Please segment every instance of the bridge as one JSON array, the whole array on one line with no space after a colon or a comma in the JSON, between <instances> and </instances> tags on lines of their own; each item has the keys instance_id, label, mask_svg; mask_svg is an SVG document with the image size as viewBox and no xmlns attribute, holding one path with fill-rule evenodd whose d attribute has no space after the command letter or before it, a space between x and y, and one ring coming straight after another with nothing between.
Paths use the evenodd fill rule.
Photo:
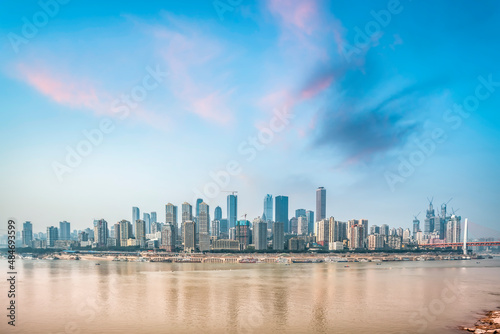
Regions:
<instances>
[{"instance_id":1,"label":"bridge","mask_svg":"<svg viewBox=\"0 0 500 334\"><path fill-rule=\"evenodd\" d=\"M471 241L473 242L468 241L468 220L466 217L464 227L464 233L463 242L447 243L420 244L418 245L421 247L434 248L461 247L465 256L467 253L467 247L482 246L488 247L489 246L500 246L500 241ZM492 231L488 231L490 236Z\"/></svg>"}]
</instances>

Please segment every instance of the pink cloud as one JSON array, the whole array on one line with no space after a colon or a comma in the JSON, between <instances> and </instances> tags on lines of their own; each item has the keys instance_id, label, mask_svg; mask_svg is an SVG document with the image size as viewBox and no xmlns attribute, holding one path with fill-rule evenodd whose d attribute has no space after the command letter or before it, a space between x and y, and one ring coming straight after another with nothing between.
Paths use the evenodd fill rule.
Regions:
<instances>
[{"instance_id":1,"label":"pink cloud","mask_svg":"<svg viewBox=\"0 0 500 334\"><path fill-rule=\"evenodd\" d=\"M56 76L51 73L46 69L42 68L30 68L23 64L17 66L23 80L38 91L49 98L58 103L64 105L74 108L78 108L83 107L98 112L102 110L103 104L94 86L87 82L71 79L64 75Z\"/></svg>"},{"instance_id":2,"label":"pink cloud","mask_svg":"<svg viewBox=\"0 0 500 334\"><path fill-rule=\"evenodd\" d=\"M311 0L303 0L299 1L293 0L272 0L268 2L268 7L270 12L280 17L284 25L298 29L298 30L310 35L317 25L317 20L316 20L318 13L316 2Z\"/></svg>"}]
</instances>

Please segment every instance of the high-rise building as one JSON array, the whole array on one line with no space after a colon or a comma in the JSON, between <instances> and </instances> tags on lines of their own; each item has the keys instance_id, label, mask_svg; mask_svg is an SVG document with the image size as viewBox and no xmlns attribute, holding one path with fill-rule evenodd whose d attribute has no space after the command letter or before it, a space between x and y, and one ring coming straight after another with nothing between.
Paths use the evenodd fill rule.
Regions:
<instances>
[{"instance_id":1,"label":"high-rise building","mask_svg":"<svg viewBox=\"0 0 500 334\"><path fill-rule=\"evenodd\" d=\"M161 233L161 244L159 248L164 249L168 252L174 252L175 250L175 234L176 236L175 229L175 225L169 222L162 226Z\"/></svg>"},{"instance_id":2,"label":"high-rise building","mask_svg":"<svg viewBox=\"0 0 500 334\"><path fill-rule=\"evenodd\" d=\"M344 230L343 232L344 227L343 223L339 221L335 221L334 217L330 217L329 222L329 230L328 228L329 233L328 240L330 243L337 242L342 242L344 239Z\"/></svg>"},{"instance_id":3,"label":"high-rise building","mask_svg":"<svg viewBox=\"0 0 500 334\"><path fill-rule=\"evenodd\" d=\"M371 227L370 225L370 233L369 233L370 235L375 234L380 234L380 227L376 225L372 225Z\"/></svg>"},{"instance_id":4,"label":"high-rise building","mask_svg":"<svg viewBox=\"0 0 500 334\"><path fill-rule=\"evenodd\" d=\"M223 238L228 238L229 233L228 220L229 219L221 219L220 222L220 234L226 236Z\"/></svg>"},{"instance_id":5,"label":"high-rise building","mask_svg":"<svg viewBox=\"0 0 500 334\"><path fill-rule=\"evenodd\" d=\"M135 230L136 222L136 220L140 219L140 211L138 207L133 207L132 210L132 220L133 230Z\"/></svg>"},{"instance_id":6,"label":"high-rise building","mask_svg":"<svg viewBox=\"0 0 500 334\"><path fill-rule=\"evenodd\" d=\"M237 220L237 195L231 194L227 196L227 216L229 227L230 228L235 227Z\"/></svg>"},{"instance_id":7,"label":"high-rise building","mask_svg":"<svg viewBox=\"0 0 500 334\"><path fill-rule=\"evenodd\" d=\"M199 198L196 201L196 217L199 217L200 211L200 204L203 203L203 199Z\"/></svg>"},{"instance_id":8,"label":"high-rise building","mask_svg":"<svg viewBox=\"0 0 500 334\"><path fill-rule=\"evenodd\" d=\"M329 226L330 222L329 219L323 219L315 224L318 224L316 240L317 244L321 245L322 246L328 246L329 238Z\"/></svg>"},{"instance_id":9,"label":"high-rise building","mask_svg":"<svg viewBox=\"0 0 500 334\"><path fill-rule=\"evenodd\" d=\"M319 187L316 191L316 221L320 221L326 218L326 189L323 187Z\"/></svg>"},{"instance_id":10,"label":"high-rise building","mask_svg":"<svg viewBox=\"0 0 500 334\"><path fill-rule=\"evenodd\" d=\"M370 234L368 237L368 249L371 250L376 250L383 249L384 247L384 236L379 234Z\"/></svg>"},{"instance_id":11,"label":"high-rise building","mask_svg":"<svg viewBox=\"0 0 500 334\"><path fill-rule=\"evenodd\" d=\"M27 222L23 223L22 237L22 246L25 247L32 247L33 235L33 230L32 225L30 221L25 221Z\"/></svg>"},{"instance_id":12,"label":"high-rise building","mask_svg":"<svg viewBox=\"0 0 500 334\"><path fill-rule=\"evenodd\" d=\"M120 222L118 222L113 225L114 227L114 234L113 236L115 240L116 238L116 245L119 246L120 246Z\"/></svg>"},{"instance_id":13,"label":"high-rise building","mask_svg":"<svg viewBox=\"0 0 500 334\"><path fill-rule=\"evenodd\" d=\"M359 220L358 221L358 225L363 226L363 230L364 234L363 238L365 241L368 236L368 220L366 219L361 219Z\"/></svg>"},{"instance_id":14,"label":"high-rise building","mask_svg":"<svg viewBox=\"0 0 500 334\"><path fill-rule=\"evenodd\" d=\"M419 221L415 215L415 217L413 221L413 238L416 238L416 233L420 231L420 219Z\"/></svg>"},{"instance_id":15,"label":"high-rise building","mask_svg":"<svg viewBox=\"0 0 500 334\"><path fill-rule=\"evenodd\" d=\"M59 223L59 239L57 240L70 240L71 238L71 236L70 223L66 221L63 221Z\"/></svg>"},{"instance_id":16,"label":"high-rise building","mask_svg":"<svg viewBox=\"0 0 500 334\"><path fill-rule=\"evenodd\" d=\"M349 243L349 248L352 250L360 249L364 248L364 228L362 225L354 224L351 228L351 234L350 232L351 237Z\"/></svg>"},{"instance_id":17,"label":"high-rise building","mask_svg":"<svg viewBox=\"0 0 500 334\"><path fill-rule=\"evenodd\" d=\"M184 251L188 252L196 250L195 224L193 220L187 220L183 222L183 237Z\"/></svg>"},{"instance_id":18,"label":"high-rise building","mask_svg":"<svg viewBox=\"0 0 500 334\"><path fill-rule=\"evenodd\" d=\"M51 227L47 227L47 247L54 247L55 243L55 241L57 241L59 236L58 232L58 228L53 226L49 226Z\"/></svg>"},{"instance_id":19,"label":"high-rise building","mask_svg":"<svg viewBox=\"0 0 500 334\"><path fill-rule=\"evenodd\" d=\"M219 220L219 222L222 218L222 210L220 206L217 206L214 211L214 220Z\"/></svg>"},{"instance_id":20,"label":"high-rise building","mask_svg":"<svg viewBox=\"0 0 500 334\"><path fill-rule=\"evenodd\" d=\"M108 227L107 222L103 219L99 219L101 220L94 220L94 241L97 245L99 247L106 247L107 245L108 231Z\"/></svg>"},{"instance_id":21,"label":"high-rise building","mask_svg":"<svg viewBox=\"0 0 500 334\"><path fill-rule=\"evenodd\" d=\"M298 234L298 221L297 217L292 217L289 221L290 233L294 234Z\"/></svg>"},{"instance_id":22,"label":"high-rise building","mask_svg":"<svg viewBox=\"0 0 500 334\"><path fill-rule=\"evenodd\" d=\"M284 233L289 233L289 229L288 208L288 196L276 196L275 199L275 221L283 223L284 227Z\"/></svg>"},{"instance_id":23,"label":"high-rise building","mask_svg":"<svg viewBox=\"0 0 500 334\"><path fill-rule=\"evenodd\" d=\"M461 242L461 218L460 216L452 215L448 221L447 223L446 240L447 243L456 243Z\"/></svg>"},{"instance_id":24,"label":"high-rise building","mask_svg":"<svg viewBox=\"0 0 500 334\"><path fill-rule=\"evenodd\" d=\"M247 248L250 243L251 232L250 231L250 222L247 220L240 220L236 222L235 230L236 236L236 240L238 240L240 244L240 250L243 250Z\"/></svg>"},{"instance_id":25,"label":"high-rise building","mask_svg":"<svg viewBox=\"0 0 500 334\"><path fill-rule=\"evenodd\" d=\"M136 232L135 230L136 245L141 247L142 248L146 247L145 246L146 240L146 221L140 219L136 221Z\"/></svg>"},{"instance_id":26,"label":"high-rise building","mask_svg":"<svg viewBox=\"0 0 500 334\"><path fill-rule=\"evenodd\" d=\"M314 215L314 211L308 210L307 212L306 210L306 215L308 222L308 234L314 233L314 222L315 224Z\"/></svg>"},{"instance_id":27,"label":"high-rise building","mask_svg":"<svg viewBox=\"0 0 500 334\"><path fill-rule=\"evenodd\" d=\"M183 226L186 221L191 221L194 223L193 215L192 211L192 207L189 203L185 202L182 205L181 227L181 238L183 238L184 228Z\"/></svg>"},{"instance_id":28,"label":"high-rise building","mask_svg":"<svg viewBox=\"0 0 500 334\"><path fill-rule=\"evenodd\" d=\"M302 235L307 235L308 233L309 228L308 219L307 220L306 216L301 216L299 217L298 218L298 230L297 234Z\"/></svg>"},{"instance_id":29,"label":"high-rise building","mask_svg":"<svg viewBox=\"0 0 500 334\"><path fill-rule=\"evenodd\" d=\"M282 222L273 222L272 232L273 236L273 250L283 250L284 248L284 223Z\"/></svg>"},{"instance_id":30,"label":"high-rise building","mask_svg":"<svg viewBox=\"0 0 500 334\"><path fill-rule=\"evenodd\" d=\"M264 199L264 209L262 219L267 222L269 222L273 221L273 198L271 194L267 194Z\"/></svg>"},{"instance_id":31,"label":"high-rise building","mask_svg":"<svg viewBox=\"0 0 500 334\"><path fill-rule=\"evenodd\" d=\"M296 209L295 212L295 217L298 218L304 216L305 218L306 214L306 210L304 209Z\"/></svg>"},{"instance_id":32,"label":"high-rise building","mask_svg":"<svg viewBox=\"0 0 500 334\"><path fill-rule=\"evenodd\" d=\"M388 236L389 234L389 226L386 224L382 224L380 227L380 234L383 235Z\"/></svg>"},{"instance_id":33,"label":"high-rise building","mask_svg":"<svg viewBox=\"0 0 500 334\"><path fill-rule=\"evenodd\" d=\"M253 220L253 242L256 250L267 250L267 222L260 218L260 217Z\"/></svg>"},{"instance_id":34,"label":"high-rise building","mask_svg":"<svg viewBox=\"0 0 500 334\"><path fill-rule=\"evenodd\" d=\"M211 235L216 238L220 238L220 220L213 220L211 225L212 225L211 231Z\"/></svg>"},{"instance_id":35,"label":"high-rise building","mask_svg":"<svg viewBox=\"0 0 500 334\"><path fill-rule=\"evenodd\" d=\"M119 231L120 229L120 244L122 247L127 246L127 240L133 237L132 229L132 225L129 221L125 220L123 220L119 222L120 226Z\"/></svg>"},{"instance_id":36,"label":"high-rise building","mask_svg":"<svg viewBox=\"0 0 500 334\"><path fill-rule=\"evenodd\" d=\"M204 251L210 251L210 224L209 205L202 201L198 206L198 220L197 225L199 226L198 229L199 250L203 252Z\"/></svg>"},{"instance_id":37,"label":"high-rise building","mask_svg":"<svg viewBox=\"0 0 500 334\"><path fill-rule=\"evenodd\" d=\"M150 222L152 223L156 223L157 221L157 213L155 212L151 212L151 218Z\"/></svg>"},{"instance_id":38,"label":"high-rise building","mask_svg":"<svg viewBox=\"0 0 500 334\"><path fill-rule=\"evenodd\" d=\"M426 211L426 217L424 221L424 234L429 234L435 231L435 211L433 207L432 201L433 200L429 201L429 207Z\"/></svg>"},{"instance_id":39,"label":"high-rise building","mask_svg":"<svg viewBox=\"0 0 500 334\"><path fill-rule=\"evenodd\" d=\"M175 229L174 229L176 234L174 236L177 241L177 235L181 235L179 230L177 214L178 210L177 206L173 205L172 203L168 203L166 206L165 213L166 211L166 216L165 223L170 223L174 225Z\"/></svg>"},{"instance_id":40,"label":"high-rise building","mask_svg":"<svg viewBox=\"0 0 500 334\"><path fill-rule=\"evenodd\" d=\"M149 213L143 213L143 220L145 224L146 232L146 233L150 233L150 231L151 217Z\"/></svg>"}]
</instances>

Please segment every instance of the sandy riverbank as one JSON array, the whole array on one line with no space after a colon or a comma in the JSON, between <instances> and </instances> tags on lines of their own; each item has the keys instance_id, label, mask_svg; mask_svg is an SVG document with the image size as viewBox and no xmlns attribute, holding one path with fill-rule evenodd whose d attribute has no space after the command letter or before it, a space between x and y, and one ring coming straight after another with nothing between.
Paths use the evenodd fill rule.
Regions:
<instances>
[{"instance_id":1,"label":"sandy riverbank","mask_svg":"<svg viewBox=\"0 0 500 334\"><path fill-rule=\"evenodd\" d=\"M492 333L500 333L500 311L491 311L486 314L486 316L477 321L474 326L470 327L460 326L459 328L465 331L472 332L477 334Z\"/></svg>"}]
</instances>

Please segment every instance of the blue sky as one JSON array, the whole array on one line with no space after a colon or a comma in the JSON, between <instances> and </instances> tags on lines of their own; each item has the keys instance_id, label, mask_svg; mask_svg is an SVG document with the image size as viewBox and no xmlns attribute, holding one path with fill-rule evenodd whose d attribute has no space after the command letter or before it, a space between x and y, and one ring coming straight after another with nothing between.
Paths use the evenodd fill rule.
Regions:
<instances>
[{"instance_id":1,"label":"blue sky","mask_svg":"<svg viewBox=\"0 0 500 334\"><path fill-rule=\"evenodd\" d=\"M217 204L226 210L225 190L239 190L239 215L247 213L250 219L262 214L264 194L289 195L290 215L297 208L314 209L315 189L323 185L327 190L327 215L342 220L366 218L373 224L409 227L414 214L425 209L428 197L434 196L436 206L453 197L449 205L477 224L499 230L495 213L499 203L500 85L500 5L496 2L441 1L437 3L410 0L349 2L280 0L231 2L195 1L99 2L71 0L49 7L49 16L37 1L2 1L0 19L1 140L0 163L1 180L0 219L32 220L36 232L67 219L75 229L89 227L94 218L105 218L109 223L131 218L131 206L139 206L142 212L156 211L160 221L164 220L164 204L193 203L199 192L213 210ZM86 147L84 131L96 130L103 121L113 125L75 168L67 164L68 151ZM227 164L234 165L227 185L212 187L211 173L228 173ZM165 73L155 81L150 72ZM134 99L127 107L125 95Z\"/></svg>"}]
</instances>

